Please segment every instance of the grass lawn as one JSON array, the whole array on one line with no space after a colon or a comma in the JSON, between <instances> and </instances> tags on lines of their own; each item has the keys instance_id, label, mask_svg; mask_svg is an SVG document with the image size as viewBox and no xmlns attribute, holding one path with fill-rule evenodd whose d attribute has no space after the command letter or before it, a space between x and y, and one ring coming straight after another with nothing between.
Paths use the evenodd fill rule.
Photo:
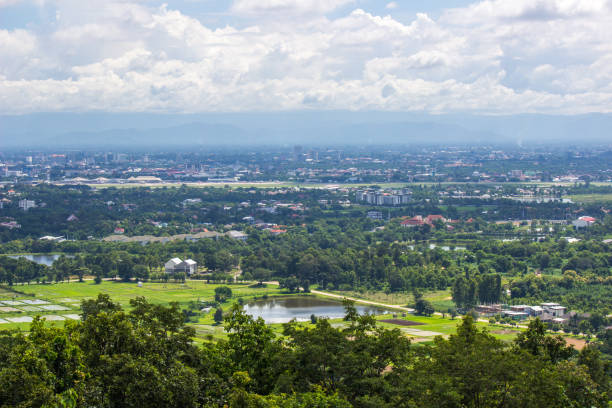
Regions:
<instances>
[{"instance_id":1,"label":"grass lawn","mask_svg":"<svg viewBox=\"0 0 612 408\"><path fill-rule=\"evenodd\" d=\"M579 194L577 195L570 195L569 197L572 201L582 203L606 202L608 203L612 202L612 194Z\"/></svg>"},{"instance_id":2,"label":"grass lawn","mask_svg":"<svg viewBox=\"0 0 612 408\"><path fill-rule=\"evenodd\" d=\"M0 299L6 299L13 298L15 295L15 293L9 290L0 287Z\"/></svg>"},{"instance_id":3,"label":"grass lawn","mask_svg":"<svg viewBox=\"0 0 612 408\"><path fill-rule=\"evenodd\" d=\"M246 284L234 284L230 285L208 284L204 281L188 281L184 284L180 283L153 283L145 282L142 287L138 287L136 283L128 283L116 281L103 281L100 285L90 281L85 282L78 282L38 285L30 285L20 286L19 290L23 292L33 294L38 298L59 302L63 299L74 299L77 303L84 299L88 299L96 297L98 293L106 293L115 301L124 306L129 306L129 300L139 296L145 297L149 302L159 304L167 304L171 302L178 302L182 304L198 300L214 300L214 289L219 286L229 286L232 290L234 297L248 297L279 294L282 292L275 286L270 286L263 288L253 288Z\"/></svg>"},{"instance_id":4,"label":"grass lawn","mask_svg":"<svg viewBox=\"0 0 612 408\"><path fill-rule=\"evenodd\" d=\"M414 299L412 293L405 292L391 293L387 294L381 291L367 291L363 292L353 291L325 291L332 293L353 298L367 300L392 305L406 306L414 303ZM423 297L427 300L431 302L436 311L446 312L449 308L454 307L454 303L452 302L450 289L442 290L425 292Z\"/></svg>"},{"instance_id":5,"label":"grass lawn","mask_svg":"<svg viewBox=\"0 0 612 408\"><path fill-rule=\"evenodd\" d=\"M456 327L462 323L462 318L458 316L454 320L447 316L443 317L439 315L427 316L420 316L409 314L402 318L400 314L396 314L397 319L406 320L421 324L407 327L396 324L384 322L379 322L380 326L390 329L397 328L404 332L408 337L412 338L414 342L425 343L431 342L435 336L434 332L445 337L456 332ZM487 328L490 334L499 339L508 342L512 341L522 329L498 326L493 326L488 323L480 322L476 322L476 326L480 329ZM382 315L375 317L379 320L385 320L390 318L390 315Z\"/></svg>"}]
</instances>

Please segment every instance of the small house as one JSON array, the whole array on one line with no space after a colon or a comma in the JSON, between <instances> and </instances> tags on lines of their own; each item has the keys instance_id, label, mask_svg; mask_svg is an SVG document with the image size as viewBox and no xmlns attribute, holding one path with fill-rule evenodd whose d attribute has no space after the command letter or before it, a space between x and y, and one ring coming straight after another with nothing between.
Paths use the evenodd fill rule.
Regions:
<instances>
[{"instance_id":1,"label":"small house","mask_svg":"<svg viewBox=\"0 0 612 408\"><path fill-rule=\"evenodd\" d=\"M177 269L177 268L182 262L183 261L179 258L173 258L171 259L165 263L165 272L168 273L175 273Z\"/></svg>"},{"instance_id":2,"label":"small house","mask_svg":"<svg viewBox=\"0 0 612 408\"><path fill-rule=\"evenodd\" d=\"M170 274L179 273L185 273L189 275L193 274L198 272L197 266L197 262L191 259L186 259L188 260L183 261L179 258L174 257L165 263L165 272Z\"/></svg>"},{"instance_id":3,"label":"small house","mask_svg":"<svg viewBox=\"0 0 612 408\"><path fill-rule=\"evenodd\" d=\"M514 320L523 320L528 318L528 313L516 311L508 310L503 310L502 312L502 316L511 318Z\"/></svg>"},{"instance_id":4,"label":"small house","mask_svg":"<svg viewBox=\"0 0 612 408\"><path fill-rule=\"evenodd\" d=\"M226 233L226 235L233 239L239 240L242 241L246 241L248 237L248 234L245 234L244 232L232 230Z\"/></svg>"},{"instance_id":5,"label":"small house","mask_svg":"<svg viewBox=\"0 0 612 408\"><path fill-rule=\"evenodd\" d=\"M578 218L579 219L573 221L572 224L573 224L575 228L579 229L580 228L585 228L589 227L595 223L596 219L592 217L588 216L582 216Z\"/></svg>"}]
</instances>

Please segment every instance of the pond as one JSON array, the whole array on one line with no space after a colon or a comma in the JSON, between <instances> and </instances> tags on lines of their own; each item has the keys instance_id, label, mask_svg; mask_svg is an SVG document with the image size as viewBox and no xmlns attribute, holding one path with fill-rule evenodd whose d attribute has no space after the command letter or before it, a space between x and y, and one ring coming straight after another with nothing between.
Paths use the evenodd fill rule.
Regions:
<instances>
[{"instance_id":1,"label":"pond","mask_svg":"<svg viewBox=\"0 0 612 408\"><path fill-rule=\"evenodd\" d=\"M53 262L58 259L62 255L58 254L25 254L23 255L9 255L8 257L15 259L20 258L24 258L28 260L32 261L36 263L48 266L52 266ZM72 257L71 255L67 257Z\"/></svg>"},{"instance_id":2,"label":"pond","mask_svg":"<svg viewBox=\"0 0 612 408\"><path fill-rule=\"evenodd\" d=\"M293 319L300 321L309 321L312 314L318 317L326 317L331 319L344 317L345 311L342 303L338 301L307 296L274 298L263 300L258 300L244 305L245 312L255 318L261 317L268 323L286 323ZM387 310L373 306L361 305L355 304L357 311L361 314L383 314Z\"/></svg>"}]
</instances>

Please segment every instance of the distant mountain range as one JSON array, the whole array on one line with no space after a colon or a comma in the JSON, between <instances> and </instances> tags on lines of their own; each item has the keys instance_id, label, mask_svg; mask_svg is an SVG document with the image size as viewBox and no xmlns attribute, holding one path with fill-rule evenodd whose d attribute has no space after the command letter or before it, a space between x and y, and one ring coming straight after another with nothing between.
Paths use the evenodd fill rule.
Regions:
<instances>
[{"instance_id":1,"label":"distant mountain range","mask_svg":"<svg viewBox=\"0 0 612 408\"><path fill-rule=\"evenodd\" d=\"M280 144L331 145L435 144L522 143L567 143L612 142L612 114L595 114L572 116L523 115L504 116L437 115L385 112L342 112L237 113L219 114L157 114L143 113L127 114L105 113L45 113L16 116L0 116L0 148L54 148L140 147L145 146L162 148L169 147L239 145L247 146Z\"/></svg>"}]
</instances>

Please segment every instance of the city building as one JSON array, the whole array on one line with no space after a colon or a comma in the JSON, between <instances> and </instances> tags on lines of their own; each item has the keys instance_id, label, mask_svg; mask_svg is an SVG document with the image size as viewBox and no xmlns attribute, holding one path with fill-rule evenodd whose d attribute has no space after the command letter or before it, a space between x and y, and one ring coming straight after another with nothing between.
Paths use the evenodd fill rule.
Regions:
<instances>
[{"instance_id":1,"label":"city building","mask_svg":"<svg viewBox=\"0 0 612 408\"><path fill-rule=\"evenodd\" d=\"M584 228L589 227L594 224L597 220L593 217L587 216L582 216L578 218L579 219L573 221L572 224L576 228Z\"/></svg>"},{"instance_id":2,"label":"city building","mask_svg":"<svg viewBox=\"0 0 612 408\"><path fill-rule=\"evenodd\" d=\"M248 237L248 234L243 233L245 232L231 230L226 233L227 236L233 239L239 240L242 241L246 241Z\"/></svg>"},{"instance_id":3,"label":"city building","mask_svg":"<svg viewBox=\"0 0 612 408\"><path fill-rule=\"evenodd\" d=\"M29 209L37 207L36 206L36 204L34 200L33 200L21 199L23 200L19 200L18 204L19 208L25 211L29 210Z\"/></svg>"}]
</instances>

